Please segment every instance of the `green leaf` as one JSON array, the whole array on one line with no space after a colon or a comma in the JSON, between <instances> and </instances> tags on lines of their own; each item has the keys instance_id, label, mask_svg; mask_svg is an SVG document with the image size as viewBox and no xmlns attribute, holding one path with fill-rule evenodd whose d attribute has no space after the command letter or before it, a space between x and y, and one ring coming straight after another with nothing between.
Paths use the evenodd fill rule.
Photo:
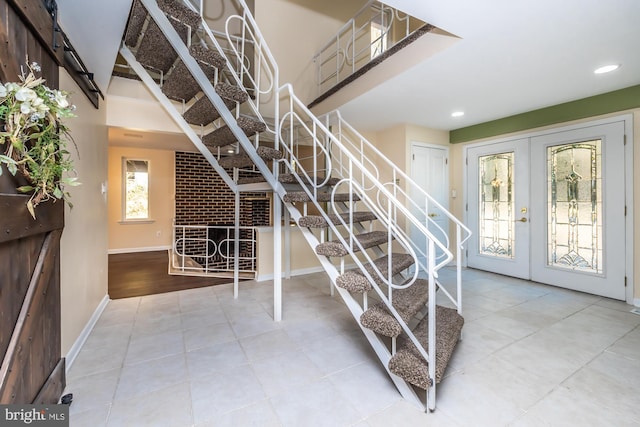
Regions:
<instances>
[{"instance_id":1,"label":"green leaf","mask_svg":"<svg viewBox=\"0 0 640 427\"><path fill-rule=\"evenodd\" d=\"M36 189L32 186L26 185L24 186L18 187L17 190L23 193L28 193Z\"/></svg>"},{"instance_id":2,"label":"green leaf","mask_svg":"<svg viewBox=\"0 0 640 427\"><path fill-rule=\"evenodd\" d=\"M59 199L63 198L63 194L62 190L58 187L57 186L54 190L53 195L55 198Z\"/></svg>"},{"instance_id":3,"label":"green leaf","mask_svg":"<svg viewBox=\"0 0 640 427\"><path fill-rule=\"evenodd\" d=\"M17 166L15 162L11 163L7 163L7 168L10 173L14 176L16 175L17 171Z\"/></svg>"}]
</instances>

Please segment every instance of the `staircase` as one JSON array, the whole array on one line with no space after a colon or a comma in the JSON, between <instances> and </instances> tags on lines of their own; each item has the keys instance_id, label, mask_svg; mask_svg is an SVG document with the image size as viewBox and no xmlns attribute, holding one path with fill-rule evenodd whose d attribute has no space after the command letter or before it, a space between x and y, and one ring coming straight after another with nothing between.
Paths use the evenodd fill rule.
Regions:
<instances>
[{"instance_id":1,"label":"staircase","mask_svg":"<svg viewBox=\"0 0 640 427\"><path fill-rule=\"evenodd\" d=\"M447 242L436 238L428 218L418 219L412 211L410 199L396 181L383 183L366 152L373 146L359 140L360 152L347 135L348 125L340 117L337 135L328 130L329 117L323 122L312 114L296 96L290 84L279 86L277 65L243 0L235 0L239 13L227 19L225 32L213 32L193 5L176 0L135 0L132 9L120 53L193 143L235 193L267 188L274 193L274 252L280 254L281 210L297 223L304 237L314 249L331 281L331 289L340 295L400 392L407 399L423 406L418 389L426 390L426 408L435 410L435 386L441 380L462 330L460 279L460 251L469 234L468 229L447 212L456 230L457 264L457 282L455 290L448 290L438 279L438 271L454 258ZM279 321L281 307L280 270L277 262L274 268L274 319ZM311 149L312 157L302 160L298 154L300 143ZM452 308L436 305L436 291L441 296ZM404 173L384 158L393 175ZM424 201L436 203L425 194L417 206L423 210ZM410 225L418 234L418 238L406 231ZM241 37L231 34L232 27Z\"/></svg>"}]
</instances>

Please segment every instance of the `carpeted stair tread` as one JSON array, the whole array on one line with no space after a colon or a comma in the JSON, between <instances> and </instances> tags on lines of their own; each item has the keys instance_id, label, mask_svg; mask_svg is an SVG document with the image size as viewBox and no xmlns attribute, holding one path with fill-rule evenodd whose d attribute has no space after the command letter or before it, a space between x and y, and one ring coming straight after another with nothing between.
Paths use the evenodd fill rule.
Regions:
<instances>
[{"instance_id":1,"label":"carpeted stair tread","mask_svg":"<svg viewBox=\"0 0 640 427\"><path fill-rule=\"evenodd\" d=\"M368 292L372 287L365 275L357 269L348 271L341 275L336 280L336 285L351 292L358 293ZM414 260L411 255L399 253L392 253L392 277L414 264ZM373 262L385 278L388 271L388 255L383 256ZM371 265L368 263L363 266L380 286L385 284Z\"/></svg>"},{"instance_id":2,"label":"carpeted stair tread","mask_svg":"<svg viewBox=\"0 0 640 427\"><path fill-rule=\"evenodd\" d=\"M459 315L455 309L440 306L436 306L436 366L435 370L436 378L436 383L440 383L452 354L459 339L464 322L463 317ZM428 373L428 364L421 356L411 341L407 339L400 347L396 354L390 359L389 366L390 371L410 383L423 389L427 389L433 382ZM413 331L418 340L428 351L428 315L420 322Z\"/></svg>"},{"instance_id":3,"label":"carpeted stair tread","mask_svg":"<svg viewBox=\"0 0 640 427\"><path fill-rule=\"evenodd\" d=\"M319 202L329 202L333 201L338 202L347 202L351 200L356 201L360 200L359 196L355 194L351 195L348 193L337 193L333 199L331 192L325 191L321 192L318 192L316 199ZM289 191L283 198L283 202L309 202L313 200L309 197L305 191Z\"/></svg>"},{"instance_id":4,"label":"carpeted stair tread","mask_svg":"<svg viewBox=\"0 0 640 427\"><path fill-rule=\"evenodd\" d=\"M182 1L176 0L157 0L159 8L166 14L191 27L192 34L200 26L201 20L200 15L185 5Z\"/></svg>"},{"instance_id":5,"label":"carpeted stair tread","mask_svg":"<svg viewBox=\"0 0 640 427\"><path fill-rule=\"evenodd\" d=\"M225 125L204 136L202 140L205 145L210 148L220 147L232 144L238 141L236 137L228 126ZM244 116L240 116L237 120L237 124L245 133L248 136L252 135L256 133L263 132L266 128L265 124L256 119Z\"/></svg>"},{"instance_id":6,"label":"carpeted stair tread","mask_svg":"<svg viewBox=\"0 0 640 427\"><path fill-rule=\"evenodd\" d=\"M301 227L314 228L327 228L328 224L324 217L317 215L308 215L310 216L301 217L298 223ZM358 223L376 220L377 218L373 212L367 211L360 212L353 212L353 222ZM342 221L348 225L350 220L349 212L338 215L332 214L327 215L334 225L342 225Z\"/></svg>"},{"instance_id":7,"label":"carpeted stair tread","mask_svg":"<svg viewBox=\"0 0 640 427\"><path fill-rule=\"evenodd\" d=\"M414 259L411 255L402 253L392 253L392 270L391 275L392 277L410 267L414 264ZM374 264L380 272L385 279L388 274L388 260L389 256L386 255L375 260ZM365 268L378 283L379 284L383 283L374 269L370 264L365 264Z\"/></svg>"},{"instance_id":8,"label":"carpeted stair tread","mask_svg":"<svg viewBox=\"0 0 640 427\"><path fill-rule=\"evenodd\" d=\"M326 177L320 176L319 177L309 176L310 180L315 182L317 184L323 183L327 186L333 186L337 184L341 179L336 177L329 177L327 180ZM278 178L281 183L290 184L288 183L299 184L299 183L294 174L280 174ZM303 183L306 181L306 177L302 174L299 175Z\"/></svg>"},{"instance_id":9,"label":"carpeted stair tread","mask_svg":"<svg viewBox=\"0 0 640 427\"><path fill-rule=\"evenodd\" d=\"M133 5L130 16L125 37L125 43L128 47L133 48L136 46L144 25L144 23L148 15L148 13L140 1L136 0Z\"/></svg>"},{"instance_id":10,"label":"carpeted stair tread","mask_svg":"<svg viewBox=\"0 0 640 427\"><path fill-rule=\"evenodd\" d=\"M183 118L189 123L195 125L207 125L220 117L220 114L207 97L204 96L197 101L183 114ZM230 110L235 108L237 102L244 103L248 98L246 92L240 88L224 83L218 83L215 88L216 93L222 98L225 104ZM227 145L236 141L234 139L221 145ZM205 145L207 142L204 138Z\"/></svg>"},{"instance_id":11,"label":"carpeted stair tread","mask_svg":"<svg viewBox=\"0 0 640 427\"><path fill-rule=\"evenodd\" d=\"M193 98L197 93L201 91L201 87L193 77L191 73L184 63L180 59L165 81L162 87L163 93L169 98L178 101L187 101ZM200 45L194 44L190 49L190 53L194 57L209 80L213 80L217 68L221 68L224 64L224 58L215 52ZM201 98L206 100L206 97ZM209 121L213 121L215 118Z\"/></svg>"},{"instance_id":12,"label":"carpeted stair tread","mask_svg":"<svg viewBox=\"0 0 640 427\"><path fill-rule=\"evenodd\" d=\"M221 98L231 100L241 103L245 103L248 99L248 94L243 88L226 83L221 83L216 86L216 91Z\"/></svg>"},{"instance_id":13,"label":"carpeted stair tread","mask_svg":"<svg viewBox=\"0 0 640 427\"><path fill-rule=\"evenodd\" d=\"M221 158L218 162L224 168L241 168L251 166L254 164L248 154L244 153L233 155ZM258 155L265 160L276 160L282 158L282 153L278 150L268 147L261 146L256 149Z\"/></svg>"},{"instance_id":14,"label":"carpeted stair tread","mask_svg":"<svg viewBox=\"0 0 640 427\"><path fill-rule=\"evenodd\" d=\"M372 288L372 286L368 279L360 273L356 271L352 270L353 271L348 271L341 275L337 277L336 282L337 286L346 290L353 293L364 293L370 291Z\"/></svg>"},{"instance_id":15,"label":"carpeted stair tread","mask_svg":"<svg viewBox=\"0 0 640 427\"><path fill-rule=\"evenodd\" d=\"M316 254L331 257L342 257L346 256L350 253L345 246L338 240L334 240L332 241L324 242L316 246ZM385 231L372 231L355 236L360 245L365 249L388 243L388 233ZM354 243L353 248L353 252L360 252L360 247Z\"/></svg>"},{"instance_id":16,"label":"carpeted stair tread","mask_svg":"<svg viewBox=\"0 0 640 427\"><path fill-rule=\"evenodd\" d=\"M177 54L158 26L153 20L149 20L147 27L135 56L136 58L143 66L167 73L170 69L178 56ZM188 34L188 27L181 23L170 19L170 21L182 40L186 43Z\"/></svg>"},{"instance_id":17,"label":"carpeted stair tread","mask_svg":"<svg viewBox=\"0 0 640 427\"><path fill-rule=\"evenodd\" d=\"M417 279L414 284L407 288L393 291L392 298L393 305L396 310L405 323L408 323L418 312L424 308L428 300L428 281L423 279ZM372 306L360 316L360 321L363 326L379 334L389 337L397 337L403 332L400 324L397 320L389 311L384 303L380 302Z\"/></svg>"}]
</instances>

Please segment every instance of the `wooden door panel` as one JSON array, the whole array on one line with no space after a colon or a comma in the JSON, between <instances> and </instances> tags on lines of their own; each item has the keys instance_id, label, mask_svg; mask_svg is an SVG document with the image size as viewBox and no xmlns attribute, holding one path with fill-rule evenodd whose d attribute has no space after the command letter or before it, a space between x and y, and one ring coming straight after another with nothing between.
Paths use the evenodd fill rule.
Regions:
<instances>
[{"instance_id":1,"label":"wooden door panel","mask_svg":"<svg viewBox=\"0 0 640 427\"><path fill-rule=\"evenodd\" d=\"M33 219L25 207L29 196L18 195L16 188L26 183L23 177L12 177L5 169L0 177L0 404L23 403L57 403L65 385L65 362L61 355L60 284L60 238L64 224L64 206L62 202L41 204L36 208L37 220ZM53 23L40 0L0 0L0 82L16 81L27 59L40 65L48 87L57 89L62 49L52 50Z\"/></svg>"}]
</instances>

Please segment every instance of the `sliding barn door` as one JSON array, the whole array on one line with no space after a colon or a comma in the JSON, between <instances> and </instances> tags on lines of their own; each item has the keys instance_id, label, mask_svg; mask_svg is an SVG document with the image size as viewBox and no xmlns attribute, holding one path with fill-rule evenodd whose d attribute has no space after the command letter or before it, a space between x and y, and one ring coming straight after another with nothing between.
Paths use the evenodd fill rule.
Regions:
<instances>
[{"instance_id":1,"label":"sliding barn door","mask_svg":"<svg viewBox=\"0 0 640 427\"><path fill-rule=\"evenodd\" d=\"M65 360L61 356L60 269L60 239L64 222L64 207L62 202L42 204L36 208L37 220L32 219L26 208L27 196L17 194L16 188L26 183L23 179L11 176L4 168L0 177L0 404L57 403L65 385ZM59 55L62 49L52 52L50 40L54 34L52 21L41 0L0 0L0 82L17 82L20 68L26 61L39 63L48 86L58 88ZM30 28L37 28L41 33L35 34ZM4 152L4 145L0 145L0 150Z\"/></svg>"}]
</instances>

